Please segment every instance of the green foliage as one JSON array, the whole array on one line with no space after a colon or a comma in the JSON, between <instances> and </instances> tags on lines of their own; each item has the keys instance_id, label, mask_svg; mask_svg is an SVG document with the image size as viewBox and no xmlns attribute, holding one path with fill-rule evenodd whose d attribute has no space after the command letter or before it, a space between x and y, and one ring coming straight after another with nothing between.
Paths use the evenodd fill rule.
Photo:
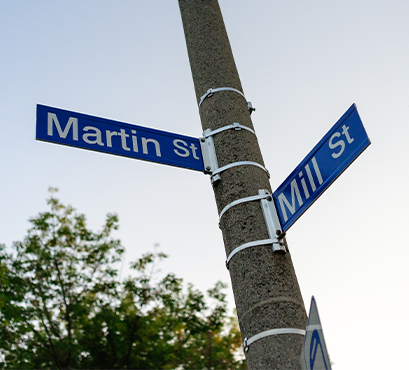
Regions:
<instances>
[{"instance_id":1,"label":"green foliage","mask_svg":"<svg viewBox=\"0 0 409 370\"><path fill-rule=\"evenodd\" d=\"M167 255L157 252L145 254L131 266L136 273L121 283L117 267L124 251L120 241L110 236L118 227L117 215L108 214L101 232L95 233L87 229L85 216L76 214L73 208L63 205L53 194L57 189L51 189L52 194L47 203L51 209L30 220L32 226L23 242L13 243L12 253L8 253L4 246L0 246L0 367L6 369L66 369L70 368L85 369L245 369L245 361L237 359L237 352L241 345L240 333L235 318L228 317L224 283L219 283L207 292L208 299L191 285L184 289L182 280L171 273L156 282L154 278L155 266Z\"/></svg>"}]
</instances>

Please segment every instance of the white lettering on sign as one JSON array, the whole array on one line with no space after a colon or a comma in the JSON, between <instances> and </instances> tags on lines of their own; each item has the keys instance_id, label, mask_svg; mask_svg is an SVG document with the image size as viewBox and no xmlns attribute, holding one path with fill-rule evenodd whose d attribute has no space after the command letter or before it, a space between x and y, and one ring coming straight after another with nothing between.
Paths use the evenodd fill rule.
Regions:
<instances>
[{"instance_id":1,"label":"white lettering on sign","mask_svg":"<svg viewBox=\"0 0 409 370\"><path fill-rule=\"evenodd\" d=\"M173 142L174 146L178 149L174 149L174 151L178 156L185 157L189 157L190 153L188 149L187 150L188 144L184 141L179 139L175 139ZM192 151L192 155L194 159L199 159L199 158L196 153L197 149L197 147L192 143L190 147Z\"/></svg>"},{"instance_id":2,"label":"white lettering on sign","mask_svg":"<svg viewBox=\"0 0 409 370\"><path fill-rule=\"evenodd\" d=\"M339 145L340 149L337 153L332 153L332 157L335 159L339 157L344 151L345 147L345 143L344 140L340 139L334 143L333 141L336 137L340 137L341 133L337 132L335 132L331 137L329 141L329 147L330 149L334 149L338 147ZM350 144L354 141L354 139L350 137L348 130L350 128L343 124L342 129L342 135L346 136L345 137L349 145Z\"/></svg>"},{"instance_id":3,"label":"white lettering on sign","mask_svg":"<svg viewBox=\"0 0 409 370\"><path fill-rule=\"evenodd\" d=\"M133 152L138 152L139 148L138 143L138 138L136 135L136 130L131 130L131 135L126 133L125 129L121 128L119 131L105 130L105 137L98 127L90 126L85 126L82 130L82 140L88 144L111 147L121 145L122 149L126 151L131 151L131 149L128 145L128 138L131 136L132 140L132 148ZM48 112L48 119L47 136L53 136L53 128L56 127L58 134L60 138L66 139L72 127L72 139L78 141L78 119L74 117L69 117L68 122L63 129L56 115L56 114ZM161 151L159 141L149 138L141 137L142 148L143 154L149 154L149 148L153 148L157 157L161 157ZM196 155L195 151L196 147L192 144L193 148L192 149L194 158L199 159Z\"/></svg>"},{"instance_id":4,"label":"white lettering on sign","mask_svg":"<svg viewBox=\"0 0 409 370\"><path fill-rule=\"evenodd\" d=\"M201 150L200 139L141 126L83 114L37 104L36 136L37 140L120 156L137 159L190 169L203 172L204 166Z\"/></svg>"},{"instance_id":5,"label":"white lettering on sign","mask_svg":"<svg viewBox=\"0 0 409 370\"><path fill-rule=\"evenodd\" d=\"M87 126L82 130L87 132L91 130L95 132L87 133L83 134L83 139L86 143L91 144L97 144L101 146L104 146L104 143L102 142L101 131L97 128L91 126ZM89 139L91 138L94 137L94 139L93 140Z\"/></svg>"},{"instance_id":6,"label":"white lettering on sign","mask_svg":"<svg viewBox=\"0 0 409 370\"><path fill-rule=\"evenodd\" d=\"M117 136L118 134L118 133L114 131L106 130L106 139L107 145L108 147L112 147L112 136Z\"/></svg>"},{"instance_id":7,"label":"white lettering on sign","mask_svg":"<svg viewBox=\"0 0 409 370\"><path fill-rule=\"evenodd\" d=\"M187 149L186 148L188 144L184 141L179 139L177 139L173 141L174 146L177 148L176 150L175 148L174 151L178 156L184 157L188 157L190 154L189 150ZM181 152L177 150L178 149L180 150L183 152ZM183 145L185 146L182 146Z\"/></svg>"},{"instance_id":8,"label":"white lettering on sign","mask_svg":"<svg viewBox=\"0 0 409 370\"><path fill-rule=\"evenodd\" d=\"M313 192L315 192L316 188L315 184L310 168L308 164L305 167L309 180L311 187ZM314 158L314 159L313 166L315 162L316 164L315 157ZM318 168L318 172L319 174L319 170ZM322 180L321 178L321 182L322 184ZM317 168L316 171L317 173Z\"/></svg>"},{"instance_id":9,"label":"white lettering on sign","mask_svg":"<svg viewBox=\"0 0 409 370\"><path fill-rule=\"evenodd\" d=\"M294 194L296 194L299 205L300 206L302 206L303 202L301 196L296 179L294 179L291 183L291 205L289 202L282 192L278 197L280 204L281 209L285 220L286 222L288 219L285 204L292 215L293 214L295 213L295 199Z\"/></svg>"},{"instance_id":10,"label":"white lettering on sign","mask_svg":"<svg viewBox=\"0 0 409 370\"><path fill-rule=\"evenodd\" d=\"M73 140L79 141L78 140L78 122L77 118L70 117L65 127L64 132L62 129L59 122L57 117L56 114L52 113L48 113L48 127L47 134L50 136L54 135L53 134L53 124L54 122L60 137L61 138L66 138L71 127L72 125L73 127Z\"/></svg>"},{"instance_id":11,"label":"white lettering on sign","mask_svg":"<svg viewBox=\"0 0 409 370\"><path fill-rule=\"evenodd\" d=\"M128 136L130 135L126 134L124 129L121 129L119 134L117 135L121 136L121 140L122 148L123 150L130 151L130 149L131 148L127 147L126 138L130 137ZM160 150L159 152L159 157L160 155Z\"/></svg>"},{"instance_id":12,"label":"white lettering on sign","mask_svg":"<svg viewBox=\"0 0 409 370\"><path fill-rule=\"evenodd\" d=\"M133 133L132 138L133 150L134 152L138 152L138 148L137 137L135 136L136 134L136 130L131 130L132 135Z\"/></svg>"},{"instance_id":13,"label":"white lettering on sign","mask_svg":"<svg viewBox=\"0 0 409 370\"><path fill-rule=\"evenodd\" d=\"M148 148L147 144L149 143L153 143L155 147L156 151L156 156L161 157L160 147L159 142L153 139L147 139L143 137L142 140L143 153L146 154L148 154Z\"/></svg>"},{"instance_id":14,"label":"white lettering on sign","mask_svg":"<svg viewBox=\"0 0 409 370\"><path fill-rule=\"evenodd\" d=\"M310 193L308 189L307 183L304 176L304 170L307 175L310 186L313 194L317 190L310 166L307 164L302 171L300 171L298 175L301 185L304 194L302 195L296 178L293 179L290 184L290 192L291 202L287 199L283 192L279 194L278 198L281 210L284 217L284 222L288 221L289 217L288 218L287 210L292 214L294 214L298 208L303 205L303 196L304 196L305 201L310 197ZM320 186L323 182L323 179L315 157L313 157L311 161L315 172L316 177ZM296 200L298 203L298 207L297 207Z\"/></svg>"},{"instance_id":15,"label":"white lettering on sign","mask_svg":"<svg viewBox=\"0 0 409 370\"><path fill-rule=\"evenodd\" d=\"M190 147L192 150L192 152L193 158L198 160L199 158L196 153L197 148L194 144L193 142Z\"/></svg>"}]
</instances>

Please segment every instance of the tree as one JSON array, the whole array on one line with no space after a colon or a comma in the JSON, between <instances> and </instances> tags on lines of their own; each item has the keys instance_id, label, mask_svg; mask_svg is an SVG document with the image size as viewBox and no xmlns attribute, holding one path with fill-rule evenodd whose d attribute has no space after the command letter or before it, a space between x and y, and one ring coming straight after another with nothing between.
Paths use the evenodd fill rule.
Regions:
<instances>
[{"instance_id":1,"label":"tree","mask_svg":"<svg viewBox=\"0 0 409 370\"><path fill-rule=\"evenodd\" d=\"M81 328L83 321L87 319L101 302L116 296L117 280L117 272L112 265L119 261L123 252L120 242L110 237L111 231L117 228L117 215L108 214L102 232L94 233L86 229L85 215L76 215L72 207L62 205L57 199L52 196L48 201L51 210L31 219L32 226L23 242L14 243L15 256L8 256L2 249L2 257L5 283L1 289L5 299L2 308L1 322L2 338L8 341L9 348L4 355L10 363L21 368L42 368L49 367L66 368L76 363L81 350L80 341L82 337Z\"/></svg>"},{"instance_id":2,"label":"tree","mask_svg":"<svg viewBox=\"0 0 409 370\"><path fill-rule=\"evenodd\" d=\"M57 368L112 369L116 368L155 369L245 369L244 361L236 358L241 344L240 334L235 319L228 316L223 284L219 282L213 289L208 290L208 299L191 285L184 289L183 280L170 273L159 281L155 280L156 265L167 255L156 251L147 253L131 265L136 273L121 283L119 277L118 266L124 250L119 240L112 237L112 232L118 228L118 217L108 213L101 232L95 233L86 228L86 216L77 214L72 207L63 205L54 195L57 189L51 189L51 197L47 200L51 210L29 220L32 226L24 240L13 244L11 253L7 252L5 246L0 246L0 359L2 368L39 369Z\"/></svg>"}]
</instances>

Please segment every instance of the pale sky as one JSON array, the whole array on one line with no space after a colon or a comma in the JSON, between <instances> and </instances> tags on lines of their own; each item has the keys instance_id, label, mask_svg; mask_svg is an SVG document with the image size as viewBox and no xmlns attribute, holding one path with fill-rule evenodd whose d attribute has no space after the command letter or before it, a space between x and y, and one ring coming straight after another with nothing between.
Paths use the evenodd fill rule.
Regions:
<instances>
[{"instance_id":1,"label":"pale sky","mask_svg":"<svg viewBox=\"0 0 409 370\"><path fill-rule=\"evenodd\" d=\"M257 108L252 117L266 166L271 174L271 184L274 191L348 108L355 102L372 144L301 218L288 231L287 238L307 311L313 294L316 298L328 349L335 370L402 369L407 368L408 322L409 243L407 239L408 179L409 87L409 2L402 0L285 1L271 0L219 0L246 98ZM170 257L162 266L162 272L173 272L204 291L220 280L230 284L221 232L218 227L218 216L209 177L198 172L36 141L35 136L36 103L195 137L202 134L177 0L121 1L96 0L60 2L59 1L2 1L0 13L0 172L0 242L9 246L26 235L29 218L47 209L48 186L59 187L59 199L87 215L89 226L96 230L100 228L108 212L118 212L121 228L116 234L126 248L124 275L129 273L128 264L158 243ZM234 305L229 285L229 301Z\"/></svg>"}]
</instances>

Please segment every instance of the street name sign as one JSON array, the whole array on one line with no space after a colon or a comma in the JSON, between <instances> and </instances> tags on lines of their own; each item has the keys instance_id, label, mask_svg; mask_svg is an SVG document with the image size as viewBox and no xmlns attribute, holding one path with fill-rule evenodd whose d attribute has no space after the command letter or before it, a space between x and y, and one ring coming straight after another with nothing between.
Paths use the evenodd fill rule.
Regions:
<instances>
[{"instance_id":1,"label":"street name sign","mask_svg":"<svg viewBox=\"0 0 409 370\"><path fill-rule=\"evenodd\" d=\"M370 144L370 141L365 130L354 103L287 178L277 189L273 194L275 204L282 228L284 232L291 226L346 169Z\"/></svg>"},{"instance_id":2,"label":"street name sign","mask_svg":"<svg viewBox=\"0 0 409 370\"><path fill-rule=\"evenodd\" d=\"M309 316L306 331L304 343L300 359L302 370L331 370L331 365L325 342L321 324L317 308L316 302L314 297L312 296Z\"/></svg>"},{"instance_id":3,"label":"street name sign","mask_svg":"<svg viewBox=\"0 0 409 370\"><path fill-rule=\"evenodd\" d=\"M36 139L38 140L121 156L164 164L180 167L203 172L204 168L199 139L149 128L92 116L37 104Z\"/></svg>"}]
</instances>

